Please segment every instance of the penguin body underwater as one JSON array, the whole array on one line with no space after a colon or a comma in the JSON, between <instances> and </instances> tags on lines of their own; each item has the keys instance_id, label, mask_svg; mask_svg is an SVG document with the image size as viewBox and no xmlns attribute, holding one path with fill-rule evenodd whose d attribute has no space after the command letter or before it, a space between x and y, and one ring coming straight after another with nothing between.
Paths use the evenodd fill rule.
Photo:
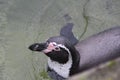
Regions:
<instances>
[{"instance_id":1,"label":"penguin body underwater","mask_svg":"<svg viewBox=\"0 0 120 80\"><path fill-rule=\"evenodd\" d=\"M46 42L42 43L35 43L29 46L29 49L33 51L43 52L44 54L48 56L48 73L50 77L54 80L62 80L66 79L70 76L74 75L78 73L86 70L98 65L98 64L103 63L107 61L112 60L116 58L120 57L120 27L115 27L108 29L96 34L89 37L84 40L80 41L77 40L73 34L72 30L73 26L73 23L68 23L61 29L60 34L60 36L50 37Z\"/></svg>"}]
</instances>

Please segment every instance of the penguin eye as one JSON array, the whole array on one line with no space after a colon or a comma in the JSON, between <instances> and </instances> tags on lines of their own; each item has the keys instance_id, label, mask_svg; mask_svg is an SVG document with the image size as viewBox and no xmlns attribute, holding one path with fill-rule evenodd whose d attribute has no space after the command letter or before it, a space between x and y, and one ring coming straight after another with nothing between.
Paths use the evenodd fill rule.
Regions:
<instances>
[{"instance_id":1,"label":"penguin eye","mask_svg":"<svg viewBox=\"0 0 120 80\"><path fill-rule=\"evenodd\" d=\"M60 51L60 49L61 48L57 47L56 46L55 51Z\"/></svg>"}]
</instances>

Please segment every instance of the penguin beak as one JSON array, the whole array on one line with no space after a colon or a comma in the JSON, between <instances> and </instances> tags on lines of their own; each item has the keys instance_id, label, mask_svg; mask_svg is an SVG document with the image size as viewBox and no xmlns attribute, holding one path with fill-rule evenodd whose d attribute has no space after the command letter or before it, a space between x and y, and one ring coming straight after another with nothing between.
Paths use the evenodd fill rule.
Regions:
<instances>
[{"instance_id":1,"label":"penguin beak","mask_svg":"<svg viewBox=\"0 0 120 80\"><path fill-rule=\"evenodd\" d=\"M46 49L47 47L47 43L35 43L31 45L28 47L28 48L33 51L39 51L40 52Z\"/></svg>"}]
</instances>

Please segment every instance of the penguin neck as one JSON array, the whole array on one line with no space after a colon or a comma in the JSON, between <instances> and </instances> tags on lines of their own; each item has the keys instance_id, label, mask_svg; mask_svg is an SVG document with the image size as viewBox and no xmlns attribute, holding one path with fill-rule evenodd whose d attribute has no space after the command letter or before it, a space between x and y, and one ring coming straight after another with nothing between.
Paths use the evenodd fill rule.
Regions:
<instances>
[{"instance_id":1,"label":"penguin neck","mask_svg":"<svg viewBox=\"0 0 120 80\"><path fill-rule=\"evenodd\" d=\"M68 78L69 76L72 65L72 63L73 63L71 54L69 54L68 61L65 63L60 63L56 61L52 60L49 58L48 59L48 64L49 68L53 70L58 74L64 78Z\"/></svg>"},{"instance_id":2,"label":"penguin neck","mask_svg":"<svg viewBox=\"0 0 120 80\"><path fill-rule=\"evenodd\" d=\"M65 63L60 63L56 61L52 60L49 58L48 59L48 64L49 68L53 70L58 74L64 78L68 78L68 77L77 73L78 73L79 69L80 53L79 55L78 51L74 48L72 49L71 49L69 54L68 61Z\"/></svg>"}]
</instances>

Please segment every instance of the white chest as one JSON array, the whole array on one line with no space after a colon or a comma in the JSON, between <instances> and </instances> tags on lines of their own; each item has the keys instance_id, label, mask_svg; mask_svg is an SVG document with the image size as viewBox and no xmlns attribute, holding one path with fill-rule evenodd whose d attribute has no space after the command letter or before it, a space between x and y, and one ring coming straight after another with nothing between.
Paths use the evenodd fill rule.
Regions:
<instances>
[{"instance_id":1,"label":"white chest","mask_svg":"<svg viewBox=\"0 0 120 80\"><path fill-rule=\"evenodd\" d=\"M65 78L68 78L69 77L70 69L72 65L72 59L70 55L69 58L69 59L67 63L63 64L61 64L55 61L52 61L49 57L48 60L48 66L56 72L56 73Z\"/></svg>"}]
</instances>

